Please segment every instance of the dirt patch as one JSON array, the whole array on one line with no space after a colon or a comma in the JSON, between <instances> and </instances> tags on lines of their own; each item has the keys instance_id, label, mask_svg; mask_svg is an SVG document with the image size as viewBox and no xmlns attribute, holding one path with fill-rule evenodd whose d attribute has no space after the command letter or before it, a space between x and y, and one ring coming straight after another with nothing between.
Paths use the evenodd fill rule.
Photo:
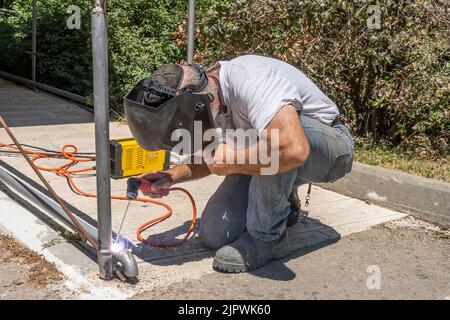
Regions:
<instances>
[{"instance_id":1,"label":"dirt patch","mask_svg":"<svg viewBox=\"0 0 450 320\"><path fill-rule=\"evenodd\" d=\"M54 264L48 262L40 255L25 247L9 236L0 234L0 246L3 252L0 256L2 263L19 263L28 266L28 280L32 283L39 286L44 286L61 281L65 278L59 271Z\"/></svg>"},{"instance_id":2,"label":"dirt patch","mask_svg":"<svg viewBox=\"0 0 450 320\"><path fill-rule=\"evenodd\" d=\"M431 236L440 239L450 239L450 228L423 220L409 216L403 219L395 220L380 225L373 228L384 228L392 230L403 230L408 229L418 231L417 235L427 236Z\"/></svg>"}]
</instances>

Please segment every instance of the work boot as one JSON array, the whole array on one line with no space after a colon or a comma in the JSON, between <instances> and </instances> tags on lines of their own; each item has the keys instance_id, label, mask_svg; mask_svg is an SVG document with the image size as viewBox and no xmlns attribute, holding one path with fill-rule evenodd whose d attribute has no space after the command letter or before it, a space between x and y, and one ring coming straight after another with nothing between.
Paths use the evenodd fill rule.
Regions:
<instances>
[{"instance_id":1,"label":"work boot","mask_svg":"<svg viewBox=\"0 0 450 320\"><path fill-rule=\"evenodd\" d=\"M290 195L288 200L290 204L290 208L291 210L288 217L287 223L287 227L290 227L294 225L298 220L300 214L301 208L301 202L298 196L297 189L298 188L294 188Z\"/></svg>"},{"instance_id":2,"label":"work boot","mask_svg":"<svg viewBox=\"0 0 450 320\"><path fill-rule=\"evenodd\" d=\"M237 273L254 270L262 267L271 260L280 259L286 256L290 253L290 248L287 230L279 239L274 241L263 241L253 237L246 231L239 239L229 245L223 247L217 251L213 263L213 268L219 271L230 273Z\"/></svg>"}]
</instances>

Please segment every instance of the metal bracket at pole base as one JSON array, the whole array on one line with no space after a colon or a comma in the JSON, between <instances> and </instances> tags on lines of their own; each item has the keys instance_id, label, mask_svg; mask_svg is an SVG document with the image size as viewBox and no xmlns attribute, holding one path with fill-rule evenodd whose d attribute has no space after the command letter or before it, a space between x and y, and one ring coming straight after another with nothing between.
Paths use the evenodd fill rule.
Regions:
<instances>
[{"instance_id":1,"label":"metal bracket at pole base","mask_svg":"<svg viewBox=\"0 0 450 320\"><path fill-rule=\"evenodd\" d=\"M114 255L114 260L113 270L115 275L122 281L132 281L137 278L138 274L138 266L134 256L127 250L122 250Z\"/></svg>"}]
</instances>

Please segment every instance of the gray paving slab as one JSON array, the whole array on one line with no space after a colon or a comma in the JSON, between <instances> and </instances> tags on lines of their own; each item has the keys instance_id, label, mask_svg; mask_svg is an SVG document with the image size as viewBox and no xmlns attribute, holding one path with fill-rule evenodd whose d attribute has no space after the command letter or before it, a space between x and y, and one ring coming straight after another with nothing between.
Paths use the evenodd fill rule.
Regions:
<instances>
[{"instance_id":1,"label":"gray paving slab","mask_svg":"<svg viewBox=\"0 0 450 320\"><path fill-rule=\"evenodd\" d=\"M75 123L88 123L93 121L93 114L77 106L52 97L14 84L6 80L0 78L0 112L7 122L11 127L26 126L36 126Z\"/></svg>"}]
</instances>

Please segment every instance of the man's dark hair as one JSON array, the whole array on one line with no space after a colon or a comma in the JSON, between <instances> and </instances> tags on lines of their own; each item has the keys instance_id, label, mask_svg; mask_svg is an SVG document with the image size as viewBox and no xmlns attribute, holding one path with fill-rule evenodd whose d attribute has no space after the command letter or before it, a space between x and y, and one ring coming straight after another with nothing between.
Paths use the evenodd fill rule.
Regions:
<instances>
[{"instance_id":1,"label":"man's dark hair","mask_svg":"<svg viewBox=\"0 0 450 320\"><path fill-rule=\"evenodd\" d=\"M201 71L194 66L189 66L189 72L185 72L185 69L181 65L175 64L168 64L154 71L152 75L144 81L144 89L149 86L152 81L157 81L157 82L169 87L177 92L179 90L181 85L185 86L194 85L198 85L201 78ZM170 97L148 91L144 95L144 99L146 104L151 105L157 105L162 103Z\"/></svg>"}]
</instances>

